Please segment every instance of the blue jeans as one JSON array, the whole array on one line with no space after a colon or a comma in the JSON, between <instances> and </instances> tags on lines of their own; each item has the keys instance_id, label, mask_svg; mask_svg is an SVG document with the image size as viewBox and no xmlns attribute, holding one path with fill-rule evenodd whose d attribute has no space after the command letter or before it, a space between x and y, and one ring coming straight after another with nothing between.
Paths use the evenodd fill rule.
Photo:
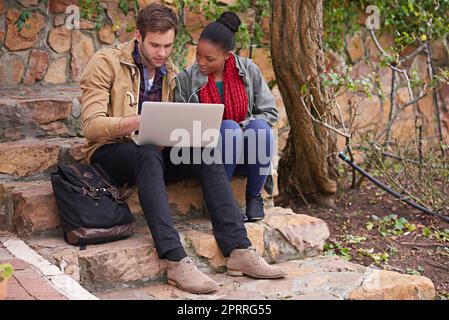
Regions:
<instances>
[{"instance_id":1,"label":"blue jeans","mask_svg":"<svg viewBox=\"0 0 449 320\"><path fill-rule=\"evenodd\" d=\"M247 177L246 193L252 196L260 196L263 187L269 171L271 161L274 151L274 136L271 128L265 120L261 119L256 119L249 122L244 131L238 123L232 120L224 120L221 125L220 132L220 137L222 160L229 181L235 173L244 173Z\"/></svg>"}]
</instances>

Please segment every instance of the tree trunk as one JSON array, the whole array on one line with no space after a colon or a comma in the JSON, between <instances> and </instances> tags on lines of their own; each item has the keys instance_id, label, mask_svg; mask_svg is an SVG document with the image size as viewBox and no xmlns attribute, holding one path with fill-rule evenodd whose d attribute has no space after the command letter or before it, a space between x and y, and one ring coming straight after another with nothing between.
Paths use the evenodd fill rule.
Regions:
<instances>
[{"instance_id":1,"label":"tree trunk","mask_svg":"<svg viewBox=\"0 0 449 320\"><path fill-rule=\"evenodd\" d=\"M323 35L323 11L322 0L272 0L271 37L271 52L274 69L277 81L285 106L291 129L286 147L279 164L279 188L283 203L288 199L301 199L304 204L312 203L320 205L332 205L334 196L337 190L335 163L335 137L322 126L311 119L301 102L301 89L303 85L307 86L316 108L311 108L310 99L306 100L307 106L313 115L317 118L324 114L329 105L329 95L325 87L321 85L320 76L325 70L325 65L322 47Z\"/></svg>"}]
</instances>

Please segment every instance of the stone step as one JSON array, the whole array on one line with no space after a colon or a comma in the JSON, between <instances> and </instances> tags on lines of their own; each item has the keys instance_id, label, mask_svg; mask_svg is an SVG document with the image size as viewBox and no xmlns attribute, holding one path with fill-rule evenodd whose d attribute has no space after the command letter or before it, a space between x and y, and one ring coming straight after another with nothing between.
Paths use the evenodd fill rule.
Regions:
<instances>
[{"instance_id":1,"label":"stone step","mask_svg":"<svg viewBox=\"0 0 449 320\"><path fill-rule=\"evenodd\" d=\"M46 86L36 85L34 86L21 86L5 88L0 88L0 113L2 116L0 119L0 141L11 141L32 138L79 136L81 132L80 128L81 114L80 102L81 90L78 85L56 85Z\"/></svg>"},{"instance_id":2,"label":"stone step","mask_svg":"<svg viewBox=\"0 0 449 320\"><path fill-rule=\"evenodd\" d=\"M84 250L67 244L61 236L47 236L33 237L26 240L27 244L52 263L58 266L89 290L143 285L164 280L166 268L165 262L159 259L152 238L146 225L143 220L139 220L136 232L133 236L127 239L110 243L89 246ZM328 227L324 221L305 215L296 214L289 209L275 207L267 210L265 219L256 223L249 223L245 224L250 240L259 253L271 263L316 256L321 253L325 242L329 235ZM176 223L176 227L179 232L184 246L189 255L195 260L197 266L205 272L212 273L219 273L225 271L225 260L220 251L213 235L210 220L203 218L195 218Z\"/></svg>"},{"instance_id":3,"label":"stone step","mask_svg":"<svg viewBox=\"0 0 449 320\"><path fill-rule=\"evenodd\" d=\"M209 274L219 285L219 289L215 293L198 295L188 293L164 282L156 283L136 288L122 288L118 289L90 291L97 297L104 300L232 300L431 300L435 299L435 289L431 280L423 276L407 275L395 272L368 268L341 259L337 257L323 256L283 262L277 264L288 274L284 279L268 280L257 280L244 277L232 277L223 273Z\"/></svg>"},{"instance_id":4,"label":"stone step","mask_svg":"<svg viewBox=\"0 0 449 320\"><path fill-rule=\"evenodd\" d=\"M57 206L50 180L39 180L26 182L21 181L17 182L8 182L0 183L0 229L11 231L19 235L60 232L60 223ZM194 179L172 184L167 187L170 206L175 220L183 220L187 218L200 217L207 215L203 210L202 192L198 180ZM244 207L245 200L244 196L246 184L246 179L238 178L233 178L231 185L236 199L240 207ZM132 196L128 200L131 211L136 217L141 217L143 214L138 200L137 189L133 188ZM269 196L265 192L264 196L267 208L271 205Z\"/></svg>"},{"instance_id":5,"label":"stone step","mask_svg":"<svg viewBox=\"0 0 449 320\"><path fill-rule=\"evenodd\" d=\"M0 143L0 179L4 181L17 179L18 178L35 176L36 177L45 177L60 162L68 163L82 158L81 148L85 140L84 138L70 138L66 139L60 138L54 138L41 140L35 139L28 139L12 142L4 142Z\"/></svg>"}]
</instances>

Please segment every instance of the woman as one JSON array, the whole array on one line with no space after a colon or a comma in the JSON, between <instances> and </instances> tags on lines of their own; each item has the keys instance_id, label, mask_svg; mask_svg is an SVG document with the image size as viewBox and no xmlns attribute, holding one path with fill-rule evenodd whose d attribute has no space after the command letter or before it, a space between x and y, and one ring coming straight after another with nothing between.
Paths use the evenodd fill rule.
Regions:
<instances>
[{"instance_id":1,"label":"woman","mask_svg":"<svg viewBox=\"0 0 449 320\"><path fill-rule=\"evenodd\" d=\"M245 220L252 221L263 219L264 215L261 191L269 171L273 150L273 134L271 128L278 119L278 113L275 106L275 100L259 69L250 59L239 57L232 52L235 42L235 34L242 22L237 15L231 12L224 12L218 20L207 25L201 33L197 47L196 62L178 75L178 81L174 99L179 102L224 104L225 108L220 133L219 149L222 155L222 159L229 181L236 171L245 172L247 176L246 197L246 215Z\"/></svg>"}]
</instances>

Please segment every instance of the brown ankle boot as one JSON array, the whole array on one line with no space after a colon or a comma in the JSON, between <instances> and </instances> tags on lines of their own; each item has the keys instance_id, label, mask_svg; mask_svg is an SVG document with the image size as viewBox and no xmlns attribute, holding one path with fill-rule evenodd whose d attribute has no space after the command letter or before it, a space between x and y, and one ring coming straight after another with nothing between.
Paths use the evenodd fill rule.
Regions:
<instances>
[{"instance_id":1,"label":"brown ankle boot","mask_svg":"<svg viewBox=\"0 0 449 320\"><path fill-rule=\"evenodd\" d=\"M194 265L192 260L188 257L184 257L180 262L167 261L167 273L168 283L188 292L198 294L209 293L218 289L218 284L203 273Z\"/></svg>"},{"instance_id":2,"label":"brown ankle boot","mask_svg":"<svg viewBox=\"0 0 449 320\"><path fill-rule=\"evenodd\" d=\"M232 276L238 276L247 275L254 278L267 279L281 278L285 276L285 273L280 268L269 265L257 252L255 248L251 247L247 249L234 249L231 253L227 261L227 273Z\"/></svg>"}]
</instances>

